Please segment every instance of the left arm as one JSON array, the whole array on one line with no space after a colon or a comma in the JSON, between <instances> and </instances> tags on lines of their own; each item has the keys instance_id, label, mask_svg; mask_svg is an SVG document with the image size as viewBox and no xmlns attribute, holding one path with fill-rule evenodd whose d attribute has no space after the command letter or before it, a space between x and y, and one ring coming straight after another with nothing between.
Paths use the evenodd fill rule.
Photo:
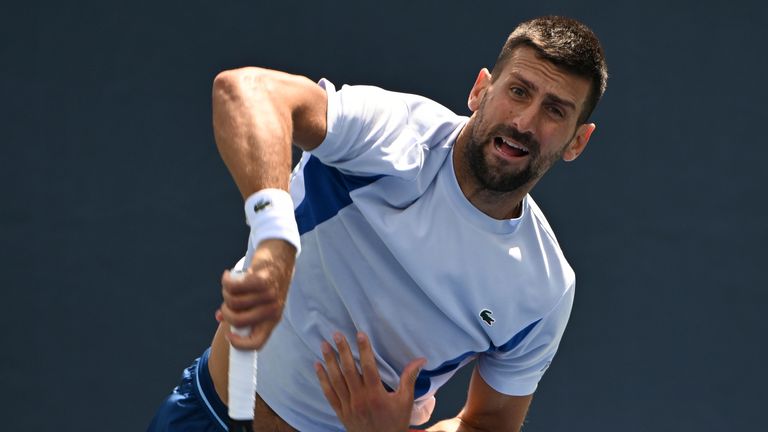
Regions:
<instances>
[{"instance_id":1,"label":"left arm","mask_svg":"<svg viewBox=\"0 0 768 432\"><path fill-rule=\"evenodd\" d=\"M475 367L470 383L466 404L457 417L439 422L426 430L432 432L483 432L487 431L512 432L518 432L522 425L533 395L521 396L512 396L499 393L487 384Z\"/></svg>"},{"instance_id":2,"label":"left arm","mask_svg":"<svg viewBox=\"0 0 768 432\"><path fill-rule=\"evenodd\" d=\"M325 366L319 363L314 365L325 396L341 421L349 432L406 432L413 404L415 379L426 360L418 358L407 365L401 377L399 389L389 394L383 387L368 338L361 332L358 337L361 374L356 366L349 344L342 336L336 340L338 360L329 343L324 342L322 348ZM432 432L519 432L533 395L521 396L512 396L499 393L486 383L476 368L470 382L466 404L457 417L440 422L426 430Z\"/></svg>"},{"instance_id":3,"label":"left arm","mask_svg":"<svg viewBox=\"0 0 768 432\"><path fill-rule=\"evenodd\" d=\"M408 364L401 375L399 388L390 394L383 386L375 361L372 348L368 336L361 332L356 336L360 355L360 373L356 364L347 340L339 333L334 334L334 338L338 351L338 359L330 344L324 341L322 347L323 358L325 367L319 362L315 364L315 369L325 397L348 432L403 432L407 430L414 398L414 387L419 371L427 361L423 358L415 359Z\"/></svg>"}]
</instances>

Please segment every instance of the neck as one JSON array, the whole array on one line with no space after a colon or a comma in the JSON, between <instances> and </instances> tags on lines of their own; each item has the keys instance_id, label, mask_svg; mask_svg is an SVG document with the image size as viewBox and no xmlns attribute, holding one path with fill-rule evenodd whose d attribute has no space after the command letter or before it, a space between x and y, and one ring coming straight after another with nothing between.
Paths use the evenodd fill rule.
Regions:
<instances>
[{"instance_id":1,"label":"neck","mask_svg":"<svg viewBox=\"0 0 768 432\"><path fill-rule=\"evenodd\" d=\"M500 220L515 218L520 216L522 208L521 202L534 185L535 181L513 191L501 192L486 189L473 174L469 166L465 151L471 127L470 126L471 118L457 137L452 157L453 158L454 172L461 191L470 203L482 212L492 218Z\"/></svg>"}]
</instances>

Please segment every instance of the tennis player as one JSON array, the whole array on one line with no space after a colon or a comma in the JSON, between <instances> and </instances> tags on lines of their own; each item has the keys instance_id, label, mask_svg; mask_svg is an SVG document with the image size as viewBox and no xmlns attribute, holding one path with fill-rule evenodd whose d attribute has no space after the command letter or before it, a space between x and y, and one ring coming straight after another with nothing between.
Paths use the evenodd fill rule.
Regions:
<instances>
[{"instance_id":1,"label":"tennis player","mask_svg":"<svg viewBox=\"0 0 768 432\"><path fill-rule=\"evenodd\" d=\"M576 278L543 214L528 192L558 160L573 161L583 152L596 126L588 120L606 87L607 71L602 49L594 33L581 23L564 17L543 17L522 23L510 34L492 70L481 69L468 96L469 118L457 115L430 99L368 86L344 86L254 67L223 72L214 80L213 109L215 136L219 151L245 200L253 261L239 265L247 274L239 279L223 273L223 302L217 316L222 320L210 349L194 362L153 420L150 431L226 431L227 346L258 350L258 383L254 430L348 431L406 431L428 421L435 405L435 392L461 367L477 359L464 407L456 417L438 422L430 431L519 431L538 383L556 353L572 307ZM305 151L300 163L290 176L291 142ZM229 327L252 327L247 337L233 334Z\"/></svg>"}]
</instances>

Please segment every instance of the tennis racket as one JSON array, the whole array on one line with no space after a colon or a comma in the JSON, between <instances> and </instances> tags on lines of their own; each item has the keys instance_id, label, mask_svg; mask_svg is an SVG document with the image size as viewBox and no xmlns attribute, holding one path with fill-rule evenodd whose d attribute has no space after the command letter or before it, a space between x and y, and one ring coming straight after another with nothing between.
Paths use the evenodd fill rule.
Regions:
<instances>
[{"instance_id":1,"label":"tennis racket","mask_svg":"<svg viewBox=\"0 0 768 432\"><path fill-rule=\"evenodd\" d=\"M257 354L255 350L241 350L234 347L230 343L229 352L228 400L229 432L253 432L253 425L257 379L256 373L257 361ZM232 332L240 336L246 336L252 331L250 327L232 328ZM231 271L231 276L235 278L244 278L245 269ZM252 253L249 249L245 259L245 263L250 263Z\"/></svg>"}]
</instances>

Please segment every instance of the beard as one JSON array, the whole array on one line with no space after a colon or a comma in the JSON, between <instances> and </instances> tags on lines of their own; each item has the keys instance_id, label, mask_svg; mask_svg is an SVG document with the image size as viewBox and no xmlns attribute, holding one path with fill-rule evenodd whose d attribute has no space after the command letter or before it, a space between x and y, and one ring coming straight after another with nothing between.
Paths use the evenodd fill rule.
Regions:
<instances>
[{"instance_id":1,"label":"beard","mask_svg":"<svg viewBox=\"0 0 768 432\"><path fill-rule=\"evenodd\" d=\"M482 102L476 120L471 126L469 137L465 152L465 160L471 172L481 187L491 192L502 193L515 191L535 180L539 179L562 155L564 149L556 154L544 157L540 153L540 144L531 133L524 133L511 126L498 125L485 132L482 112L484 104ZM493 163L493 155L486 156L487 148L495 145L495 137L506 136L525 146L529 151L528 162L524 168L515 170L510 167L500 166Z\"/></svg>"}]
</instances>

